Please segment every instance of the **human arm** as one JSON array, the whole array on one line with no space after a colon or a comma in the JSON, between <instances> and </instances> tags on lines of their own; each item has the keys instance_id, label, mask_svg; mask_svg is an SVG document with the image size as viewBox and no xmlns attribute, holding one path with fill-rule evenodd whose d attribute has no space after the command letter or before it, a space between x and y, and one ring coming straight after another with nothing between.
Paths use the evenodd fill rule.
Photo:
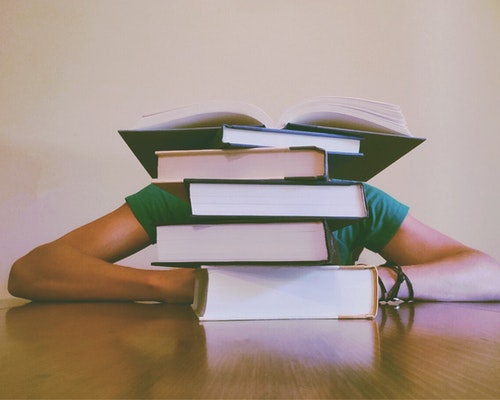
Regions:
<instances>
[{"instance_id":1,"label":"human arm","mask_svg":"<svg viewBox=\"0 0 500 400\"><path fill-rule=\"evenodd\" d=\"M176 269L163 271L134 269L113 263L136 252L150 244L151 240L126 203L112 212L69 233L54 241L38 247L15 262L12 267L9 278L8 287L11 295L36 300L51 301L74 300L101 301L122 301L145 300L177 302L188 302L192 301L193 283L193 272L188 269Z\"/></svg>"},{"instance_id":2,"label":"human arm","mask_svg":"<svg viewBox=\"0 0 500 400\"><path fill-rule=\"evenodd\" d=\"M500 263L496 260L482 252L466 246L426 225L418 220L409 213L395 234L380 252L381 256L401 266L412 283L416 300L441 301L500 301ZM393 272L385 268L379 268L379 274L386 287L390 288L394 284L395 276ZM399 294L402 299L407 296L407 288L403 283Z\"/></svg>"}]
</instances>

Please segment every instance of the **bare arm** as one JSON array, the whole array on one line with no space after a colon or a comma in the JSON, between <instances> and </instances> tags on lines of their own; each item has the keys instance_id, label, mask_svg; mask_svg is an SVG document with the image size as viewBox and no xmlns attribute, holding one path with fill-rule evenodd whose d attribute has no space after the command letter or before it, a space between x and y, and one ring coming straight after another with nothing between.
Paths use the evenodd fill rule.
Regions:
<instances>
[{"instance_id":1,"label":"bare arm","mask_svg":"<svg viewBox=\"0 0 500 400\"><path fill-rule=\"evenodd\" d=\"M58 239L35 249L14 263L9 278L9 291L16 296L37 300L151 300L175 302L191 302L193 290L193 275L190 269L180 269L165 271L140 270L122 266L113 263L149 245L149 238L126 204L109 214L73 231ZM500 263L485 254L470 248L430 228L409 215L393 238L381 252L382 256L401 265L413 283L417 299L444 301L477 301L500 300ZM387 269L380 269L380 275L387 287L391 287L395 277ZM400 295L405 297L404 286Z\"/></svg>"},{"instance_id":2,"label":"bare arm","mask_svg":"<svg viewBox=\"0 0 500 400\"><path fill-rule=\"evenodd\" d=\"M422 223L409 214L394 237L380 253L386 259L401 265L413 284L416 299L436 301L500 301L500 263L486 254L466 246L433 229ZM380 268L379 273L386 286L391 288L395 277L386 268ZM401 297L407 296L406 287L402 287Z\"/></svg>"},{"instance_id":3,"label":"bare arm","mask_svg":"<svg viewBox=\"0 0 500 400\"><path fill-rule=\"evenodd\" d=\"M50 243L38 247L15 262L9 275L9 292L15 296L36 300L148 300L178 302L190 302L192 298L193 276L189 269L180 269L164 271L141 270L118 265L113 263L151 244L148 236L133 214L128 205L124 204L114 211L88 224L81 227Z\"/></svg>"}]
</instances>

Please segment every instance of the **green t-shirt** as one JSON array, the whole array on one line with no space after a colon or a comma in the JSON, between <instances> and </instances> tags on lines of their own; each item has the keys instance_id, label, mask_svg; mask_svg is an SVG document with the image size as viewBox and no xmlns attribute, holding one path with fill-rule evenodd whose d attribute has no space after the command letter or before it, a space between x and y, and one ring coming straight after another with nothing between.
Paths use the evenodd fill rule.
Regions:
<instances>
[{"instance_id":1,"label":"green t-shirt","mask_svg":"<svg viewBox=\"0 0 500 400\"><path fill-rule=\"evenodd\" d=\"M335 263L347 265L354 264L362 250L365 248L378 253L392 238L408 213L409 208L384 192L368 184L364 184L367 204L369 212L369 217L333 232L338 252ZM127 202L136 217L148 234L152 243L156 243L156 226L172 224L187 223L190 216L190 207L188 203L151 184L131 196L126 197Z\"/></svg>"}]
</instances>

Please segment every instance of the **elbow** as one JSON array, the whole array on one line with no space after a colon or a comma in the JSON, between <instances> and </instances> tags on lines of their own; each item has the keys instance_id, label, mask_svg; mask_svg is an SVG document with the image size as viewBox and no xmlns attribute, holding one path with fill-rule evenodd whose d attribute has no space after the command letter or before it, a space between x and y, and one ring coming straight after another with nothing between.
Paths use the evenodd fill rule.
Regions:
<instances>
[{"instance_id":1,"label":"elbow","mask_svg":"<svg viewBox=\"0 0 500 400\"><path fill-rule=\"evenodd\" d=\"M24 294L23 287L26 285L22 283L25 281L24 274L24 256L13 263L12 267L11 267L8 279L8 291L12 296L19 297L26 297L22 294Z\"/></svg>"},{"instance_id":2,"label":"elbow","mask_svg":"<svg viewBox=\"0 0 500 400\"><path fill-rule=\"evenodd\" d=\"M479 266L487 266L493 269L497 269L500 268L500 262L488 254L476 249L470 248L462 253L467 257L468 255L471 260L472 265Z\"/></svg>"},{"instance_id":3,"label":"elbow","mask_svg":"<svg viewBox=\"0 0 500 400\"><path fill-rule=\"evenodd\" d=\"M11 295L15 297L30 298L29 293L29 288L31 284L32 279L30 279L29 266L29 261L28 256L24 256L14 262L11 268L8 279L8 291Z\"/></svg>"},{"instance_id":4,"label":"elbow","mask_svg":"<svg viewBox=\"0 0 500 400\"><path fill-rule=\"evenodd\" d=\"M10 294L15 297L19 297L33 300L37 285L41 278L39 275L40 273L40 268L36 268L40 262L40 256L44 251L44 246L40 246L17 260L13 264L9 273L7 289Z\"/></svg>"}]
</instances>

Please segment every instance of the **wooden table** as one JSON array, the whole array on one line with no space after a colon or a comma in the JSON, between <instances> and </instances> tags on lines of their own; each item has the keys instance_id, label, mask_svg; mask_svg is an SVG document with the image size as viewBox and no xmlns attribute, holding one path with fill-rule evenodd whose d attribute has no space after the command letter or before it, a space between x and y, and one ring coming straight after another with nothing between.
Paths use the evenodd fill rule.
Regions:
<instances>
[{"instance_id":1,"label":"wooden table","mask_svg":"<svg viewBox=\"0 0 500 400\"><path fill-rule=\"evenodd\" d=\"M25 304L11 300L0 303L0 398L260 398L461 398L500 398L500 304L448 303L423 303L392 308L381 308L376 320L305 320L214 322L200 324L187 306L133 303L97 303Z\"/></svg>"}]
</instances>

